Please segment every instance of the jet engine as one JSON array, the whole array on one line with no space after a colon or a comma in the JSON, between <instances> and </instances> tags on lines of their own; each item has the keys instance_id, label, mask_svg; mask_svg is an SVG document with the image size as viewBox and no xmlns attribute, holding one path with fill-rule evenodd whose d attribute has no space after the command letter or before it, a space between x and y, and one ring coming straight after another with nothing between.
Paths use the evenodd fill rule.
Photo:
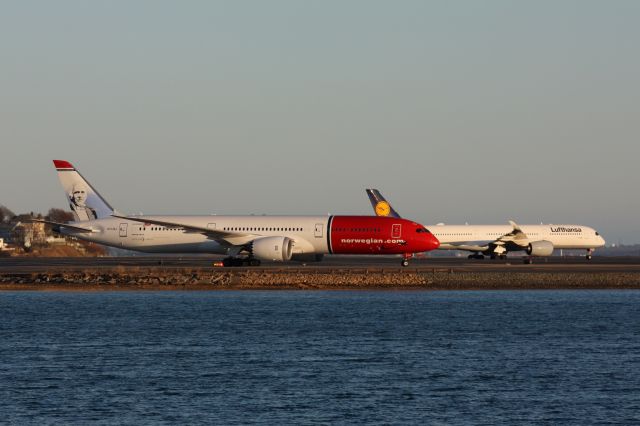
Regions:
<instances>
[{"instance_id":1,"label":"jet engine","mask_svg":"<svg viewBox=\"0 0 640 426\"><path fill-rule=\"evenodd\" d=\"M278 236L274 236L272 237L266 237L257 239L252 242L251 252L253 256L261 260L282 261L292 260L293 242L290 238Z\"/></svg>"},{"instance_id":2,"label":"jet engine","mask_svg":"<svg viewBox=\"0 0 640 426\"><path fill-rule=\"evenodd\" d=\"M528 255L535 256L549 256L553 254L554 247L552 242L544 240L539 241L535 241L529 244L526 251Z\"/></svg>"}]
</instances>

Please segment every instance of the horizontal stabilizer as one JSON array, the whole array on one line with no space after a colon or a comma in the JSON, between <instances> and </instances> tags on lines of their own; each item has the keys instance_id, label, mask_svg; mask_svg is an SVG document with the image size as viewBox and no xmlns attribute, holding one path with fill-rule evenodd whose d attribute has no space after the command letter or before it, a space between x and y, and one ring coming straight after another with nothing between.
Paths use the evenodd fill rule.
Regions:
<instances>
[{"instance_id":1,"label":"horizontal stabilizer","mask_svg":"<svg viewBox=\"0 0 640 426\"><path fill-rule=\"evenodd\" d=\"M88 227L84 227L70 224L51 221L39 219L29 219L31 220L26 220L27 222L40 223L51 225L58 232L61 227L71 230L75 232L84 233L89 233L100 232L96 230Z\"/></svg>"}]
</instances>

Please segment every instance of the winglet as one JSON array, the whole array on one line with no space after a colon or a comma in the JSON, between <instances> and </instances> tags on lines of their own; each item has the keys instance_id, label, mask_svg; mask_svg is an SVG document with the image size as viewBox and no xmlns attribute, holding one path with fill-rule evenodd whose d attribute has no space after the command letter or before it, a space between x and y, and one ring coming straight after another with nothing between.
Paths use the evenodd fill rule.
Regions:
<instances>
[{"instance_id":1,"label":"winglet","mask_svg":"<svg viewBox=\"0 0 640 426\"><path fill-rule=\"evenodd\" d=\"M514 222L513 220L509 220L509 224L512 226L514 231L518 232L522 232L522 231L519 225Z\"/></svg>"}]
</instances>

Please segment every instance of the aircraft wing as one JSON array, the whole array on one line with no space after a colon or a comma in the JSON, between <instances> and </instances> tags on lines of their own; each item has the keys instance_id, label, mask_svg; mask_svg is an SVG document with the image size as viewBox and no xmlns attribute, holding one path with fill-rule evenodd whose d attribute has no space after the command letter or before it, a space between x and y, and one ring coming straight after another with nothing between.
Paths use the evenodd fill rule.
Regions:
<instances>
[{"instance_id":1,"label":"aircraft wing","mask_svg":"<svg viewBox=\"0 0 640 426\"><path fill-rule=\"evenodd\" d=\"M529 238L514 221L509 221L513 229L509 232L501 236L494 240L488 241L472 241L456 243L442 243L439 249L456 250L460 250L474 252L485 252L490 251L499 254L501 254L511 250L523 250L529 243Z\"/></svg>"},{"instance_id":2,"label":"aircraft wing","mask_svg":"<svg viewBox=\"0 0 640 426\"><path fill-rule=\"evenodd\" d=\"M492 245L501 246L506 246L507 250L511 246L518 246L519 248L526 247L529 243L529 239L528 237L515 222L510 220L509 222L513 229L512 231L498 238Z\"/></svg>"},{"instance_id":3,"label":"aircraft wing","mask_svg":"<svg viewBox=\"0 0 640 426\"><path fill-rule=\"evenodd\" d=\"M158 220L140 217L122 216L114 214L110 216L117 218L161 226L182 228L186 231L191 232L200 233L206 236L210 239L217 241L223 244L232 245L243 245L255 239L258 235L242 232L235 232L225 231L182 223Z\"/></svg>"},{"instance_id":4,"label":"aircraft wing","mask_svg":"<svg viewBox=\"0 0 640 426\"><path fill-rule=\"evenodd\" d=\"M92 228L69 224L39 219L32 219L27 221L29 222L42 223L51 225L55 228L58 228L59 233L59 228L64 227L73 231L81 233L88 233L99 232Z\"/></svg>"},{"instance_id":5,"label":"aircraft wing","mask_svg":"<svg viewBox=\"0 0 640 426\"><path fill-rule=\"evenodd\" d=\"M440 245L440 249L451 250L458 250L476 252L484 252L490 248L490 244L482 244L484 245L465 243L443 243Z\"/></svg>"}]
</instances>

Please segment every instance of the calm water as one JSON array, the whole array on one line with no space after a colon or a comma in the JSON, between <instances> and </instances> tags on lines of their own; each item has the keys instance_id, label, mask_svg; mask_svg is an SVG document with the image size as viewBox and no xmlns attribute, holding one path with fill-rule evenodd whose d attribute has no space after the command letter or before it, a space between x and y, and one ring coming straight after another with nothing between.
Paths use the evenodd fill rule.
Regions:
<instances>
[{"instance_id":1,"label":"calm water","mask_svg":"<svg viewBox=\"0 0 640 426\"><path fill-rule=\"evenodd\" d=\"M438 292L252 292L0 293L0 423L141 423L296 424L319 423L540 424L640 424L640 291Z\"/></svg>"}]
</instances>

